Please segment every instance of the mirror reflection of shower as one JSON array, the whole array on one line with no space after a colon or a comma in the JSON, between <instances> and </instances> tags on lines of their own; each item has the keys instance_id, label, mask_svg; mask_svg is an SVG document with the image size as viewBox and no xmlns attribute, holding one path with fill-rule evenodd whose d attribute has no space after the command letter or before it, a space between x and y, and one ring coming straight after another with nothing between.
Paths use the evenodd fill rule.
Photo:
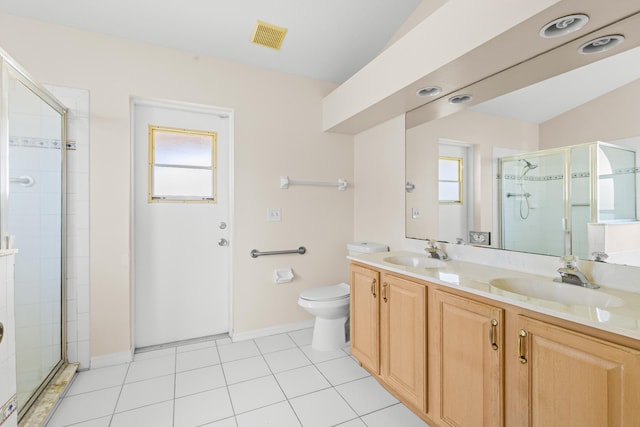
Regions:
<instances>
[{"instance_id":1,"label":"mirror reflection of shower","mask_svg":"<svg viewBox=\"0 0 640 427\"><path fill-rule=\"evenodd\" d=\"M531 193L527 192L525 186L525 177L528 172L538 167L538 165L534 164L529 161L525 159L519 159L525 163L520 174L518 176L518 183L519 191L515 193L507 193L507 197L520 197L519 212L521 219L527 219L530 213L530 209L529 198L531 197Z\"/></svg>"}]
</instances>

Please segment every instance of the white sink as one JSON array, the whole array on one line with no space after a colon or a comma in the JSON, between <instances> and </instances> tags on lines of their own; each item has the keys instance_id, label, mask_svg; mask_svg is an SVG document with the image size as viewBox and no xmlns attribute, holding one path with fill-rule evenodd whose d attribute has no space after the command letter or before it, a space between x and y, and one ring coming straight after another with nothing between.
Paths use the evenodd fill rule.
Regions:
<instances>
[{"instance_id":1,"label":"white sink","mask_svg":"<svg viewBox=\"0 0 640 427\"><path fill-rule=\"evenodd\" d=\"M489 281L490 285L500 290L524 296L551 301L563 304L574 305L592 306L604 308L611 307L618 307L624 305L624 300L601 291L585 288L575 285L551 281L523 278L500 278Z\"/></svg>"},{"instance_id":2,"label":"white sink","mask_svg":"<svg viewBox=\"0 0 640 427\"><path fill-rule=\"evenodd\" d=\"M440 268L446 266L445 262L441 260L432 258L425 256L420 256L418 255L414 256L409 255L405 256L394 256L385 258L384 261L390 263L409 267L422 268Z\"/></svg>"}]
</instances>

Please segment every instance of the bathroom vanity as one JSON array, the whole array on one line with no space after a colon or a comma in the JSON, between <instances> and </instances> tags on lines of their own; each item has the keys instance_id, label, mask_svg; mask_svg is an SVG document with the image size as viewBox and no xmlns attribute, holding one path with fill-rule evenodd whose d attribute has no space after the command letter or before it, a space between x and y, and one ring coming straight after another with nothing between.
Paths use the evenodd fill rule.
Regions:
<instances>
[{"instance_id":1,"label":"bathroom vanity","mask_svg":"<svg viewBox=\"0 0 640 427\"><path fill-rule=\"evenodd\" d=\"M506 269L455 260L429 266L424 255L404 252L350 256L351 308L351 354L386 388L416 414L433 426L640 426L640 294L603 287L597 291L555 282L548 278ZM509 286L532 284L531 288Z\"/></svg>"}]
</instances>

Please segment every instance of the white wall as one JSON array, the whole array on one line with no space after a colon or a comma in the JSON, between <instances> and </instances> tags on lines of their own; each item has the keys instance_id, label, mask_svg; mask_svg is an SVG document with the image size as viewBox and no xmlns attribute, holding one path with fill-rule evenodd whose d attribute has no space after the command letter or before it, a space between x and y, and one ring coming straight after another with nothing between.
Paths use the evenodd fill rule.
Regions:
<instances>
[{"instance_id":1,"label":"white wall","mask_svg":"<svg viewBox=\"0 0 640 427\"><path fill-rule=\"evenodd\" d=\"M4 15L0 15L0 45L40 82L90 90L91 103L90 201L91 275L91 356L95 357L131 351L130 227L130 146L129 109L130 97L165 99L232 108L235 118L233 253L233 330L238 333L311 319L296 303L298 293L304 288L348 279L345 244L353 237L353 187L344 192L328 188L292 187L288 190L279 190L279 175L289 175L292 179L335 180L341 177L352 183L353 154L352 137L321 132L321 101L336 85L214 59ZM270 250L296 248L304 244L309 251L303 256L249 258L250 249ZM290 265L298 276L291 284L275 286L272 279L272 269ZM266 223L267 207L282 207L282 223Z\"/></svg>"}]
</instances>

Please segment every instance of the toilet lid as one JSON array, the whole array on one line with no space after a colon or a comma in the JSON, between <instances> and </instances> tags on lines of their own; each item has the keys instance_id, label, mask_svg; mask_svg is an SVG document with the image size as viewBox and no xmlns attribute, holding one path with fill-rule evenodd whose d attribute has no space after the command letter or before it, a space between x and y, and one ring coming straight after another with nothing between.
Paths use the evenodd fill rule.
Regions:
<instances>
[{"instance_id":1,"label":"toilet lid","mask_svg":"<svg viewBox=\"0 0 640 427\"><path fill-rule=\"evenodd\" d=\"M300 298L313 301L323 300L324 301L341 299L349 297L350 291L349 285L345 283L341 283L337 285L324 286L307 289L301 292Z\"/></svg>"}]
</instances>

